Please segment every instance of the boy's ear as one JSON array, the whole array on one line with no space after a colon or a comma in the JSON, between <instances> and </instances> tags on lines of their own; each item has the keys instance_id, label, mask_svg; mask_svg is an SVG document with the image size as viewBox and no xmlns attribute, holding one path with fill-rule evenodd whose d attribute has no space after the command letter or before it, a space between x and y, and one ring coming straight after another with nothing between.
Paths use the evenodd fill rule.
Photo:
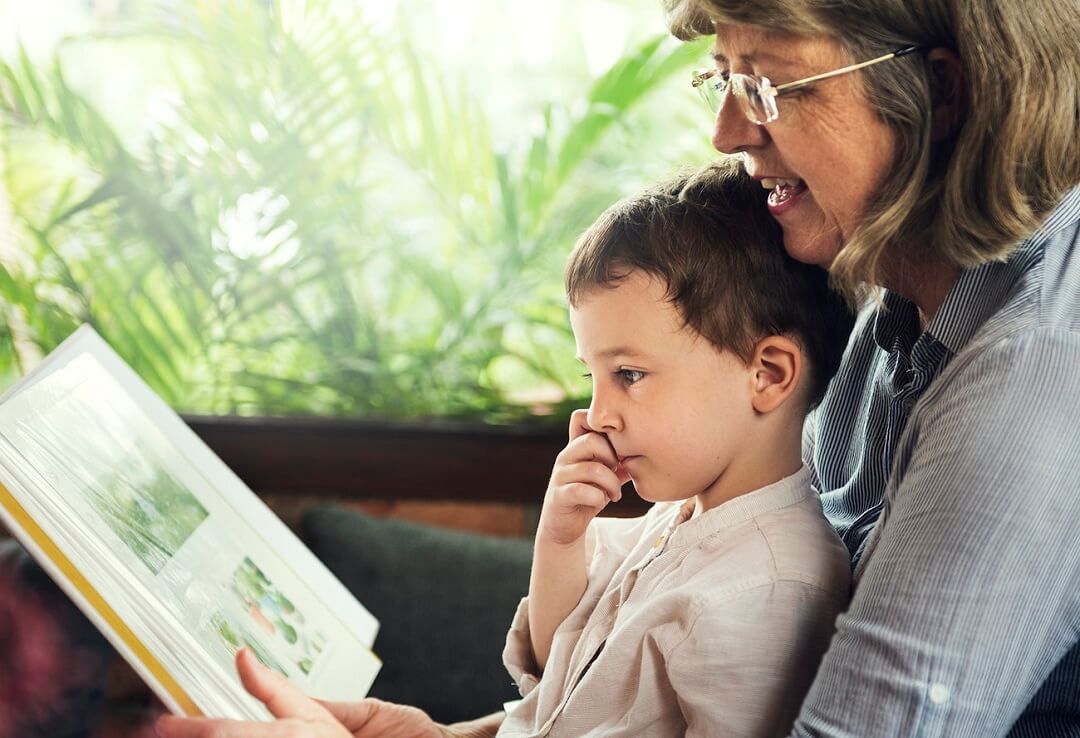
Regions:
<instances>
[{"instance_id":1,"label":"boy's ear","mask_svg":"<svg viewBox=\"0 0 1080 738\"><path fill-rule=\"evenodd\" d=\"M798 387L802 372L802 355L798 344L786 336L773 335L763 339L756 344L751 360L750 367L753 377L753 390L752 403L756 413L768 413L779 407L795 392Z\"/></svg>"}]
</instances>

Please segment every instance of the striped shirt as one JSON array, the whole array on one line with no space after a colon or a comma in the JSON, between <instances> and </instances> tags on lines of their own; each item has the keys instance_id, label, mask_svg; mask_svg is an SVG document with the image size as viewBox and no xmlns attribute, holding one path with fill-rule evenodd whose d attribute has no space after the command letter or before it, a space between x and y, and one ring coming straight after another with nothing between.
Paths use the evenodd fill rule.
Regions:
<instances>
[{"instance_id":1,"label":"striped shirt","mask_svg":"<svg viewBox=\"0 0 1080 738\"><path fill-rule=\"evenodd\" d=\"M1080 360L1080 190L1070 192L1044 222L1007 260L965 270L923 332L913 303L887 292L882 306L862 313L839 371L821 407L808 423L804 450L827 513L852 555L856 588L794 729L795 736L980 736L1033 737L1080 736Z\"/></svg>"}]
</instances>

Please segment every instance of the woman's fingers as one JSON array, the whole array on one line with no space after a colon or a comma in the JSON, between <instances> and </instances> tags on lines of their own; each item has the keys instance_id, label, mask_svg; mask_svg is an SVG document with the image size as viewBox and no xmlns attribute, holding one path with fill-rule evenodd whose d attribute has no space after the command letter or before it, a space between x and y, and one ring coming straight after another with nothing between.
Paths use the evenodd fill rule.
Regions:
<instances>
[{"instance_id":1,"label":"woman's fingers","mask_svg":"<svg viewBox=\"0 0 1080 738\"><path fill-rule=\"evenodd\" d=\"M447 733L443 727L433 722L429 716L418 708L387 702L372 698L367 698L357 702L319 702L357 738L443 738Z\"/></svg>"},{"instance_id":2,"label":"woman's fingers","mask_svg":"<svg viewBox=\"0 0 1080 738\"><path fill-rule=\"evenodd\" d=\"M368 698L355 702L335 702L319 700L319 704L324 708L349 731L355 733L365 726L387 708L391 707L391 703L386 703L380 700L372 698Z\"/></svg>"},{"instance_id":3,"label":"woman's fingers","mask_svg":"<svg viewBox=\"0 0 1080 738\"><path fill-rule=\"evenodd\" d=\"M242 683L248 692L265 704L271 713L278 718L295 718L308 721L333 721L333 717L324 707L307 696L280 674L262 665L250 650L245 648L237 654L237 668Z\"/></svg>"},{"instance_id":4,"label":"woman's fingers","mask_svg":"<svg viewBox=\"0 0 1080 738\"><path fill-rule=\"evenodd\" d=\"M153 727L158 738L288 738L300 734L310 738L349 738L349 733L324 706L308 697L284 677L261 664L249 649L242 649L237 655L237 668L242 683L248 692L265 704L277 721L268 723L196 718L192 719L167 716L158 719Z\"/></svg>"},{"instance_id":5,"label":"woman's fingers","mask_svg":"<svg viewBox=\"0 0 1080 738\"><path fill-rule=\"evenodd\" d=\"M153 727L155 738L290 738L297 735L296 725L277 722L270 723L197 718L184 718L168 715L160 718L155 722ZM311 738L325 738L317 733L310 733Z\"/></svg>"}]
</instances>

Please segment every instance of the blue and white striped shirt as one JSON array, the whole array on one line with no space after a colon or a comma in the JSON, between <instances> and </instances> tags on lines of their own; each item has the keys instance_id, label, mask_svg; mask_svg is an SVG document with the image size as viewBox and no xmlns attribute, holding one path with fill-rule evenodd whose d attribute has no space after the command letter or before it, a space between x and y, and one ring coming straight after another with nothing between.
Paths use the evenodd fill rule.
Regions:
<instances>
[{"instance_id":1,"label":"blue and white striped shirt","mask_svg":"<svg viewBox=\"0 0 1080 738\"><path fill-rule=\"evenodd\" d=\"M793 732L797 736L921 736L1033 737L1080 736L1080 316L1080 187L1069 193L1039 229L1005 261L964 271L923 333L913 303L888 293L883 307L862 313L839 371L817 413L808 422L806 454L827 513L852 554L857 583L849 610L838 618L837 630Z\"/></svg>"}]
</instances>

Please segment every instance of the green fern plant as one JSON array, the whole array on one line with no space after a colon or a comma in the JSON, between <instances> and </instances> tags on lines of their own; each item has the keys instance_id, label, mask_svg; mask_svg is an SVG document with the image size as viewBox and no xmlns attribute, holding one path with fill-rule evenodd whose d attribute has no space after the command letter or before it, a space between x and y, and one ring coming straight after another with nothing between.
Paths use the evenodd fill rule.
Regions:
<instances>
[{"instance_id":1,"label":"green fern plant","mask_svg":"<svg viewBox=\"0 0 1080 738\"><path fill-rule=\"evenodd\" d=\"M643 100L685 71L702 49L655 38L633 50L593 83L581 108L540 103L545 128L509 150L496 149L483 108L454 85L429 75L406 40L382 41L359 13L342 18L339 5L317 0L280 6L251 0L233 3L194 2L167 24L143 24L130 35L160 44L174 61L174 114L153 126L143 140L123 142L99 111L67 83L60 62L37 66L24 55L0 66L0 155L17 249L0 261L0 375L23 372L15 341L21 336L46 352L79 322L91 322L168 401L183 410L214 413L520 418L530 410L512 390L539 383L550 389L548 403L578 403L587 387L576 382L561 292L561 266L574 236L626 186L618 177L587 176L612 130L631 131Z\"/></svg>"}]
</instances>

